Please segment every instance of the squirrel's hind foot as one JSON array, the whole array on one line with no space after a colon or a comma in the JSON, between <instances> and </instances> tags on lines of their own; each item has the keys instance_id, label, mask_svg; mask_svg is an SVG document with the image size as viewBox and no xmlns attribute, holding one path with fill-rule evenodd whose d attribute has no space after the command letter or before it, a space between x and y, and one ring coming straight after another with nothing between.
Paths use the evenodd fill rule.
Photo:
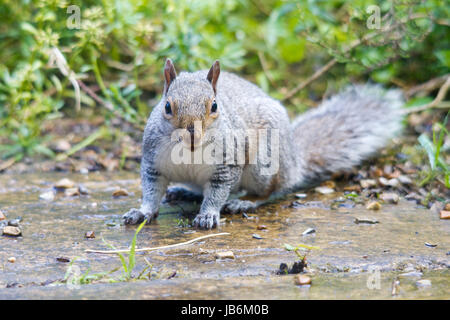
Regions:
<instances>
[{"instance_id":1,"label":"squirrel's hind foot","mask_svg":"<svg viewBox=\"0 0 450 320\"><path fill-rule=\"evenodd\" d=\"M257 209L257 204L254 202L246 200L235 199L231 199L222 207L221 212L221 213L226 214L234 214L246 212L253 212Z\"/></svg>"}]
</instances>

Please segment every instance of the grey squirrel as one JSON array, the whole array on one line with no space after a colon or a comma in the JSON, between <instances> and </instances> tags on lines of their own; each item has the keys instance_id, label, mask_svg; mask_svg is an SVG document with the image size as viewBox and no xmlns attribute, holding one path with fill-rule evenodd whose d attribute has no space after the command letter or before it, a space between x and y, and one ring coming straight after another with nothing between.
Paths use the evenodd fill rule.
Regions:
<instances>
[{"instance_id":1,"label":"grey squirrel","mask_svg":"<svg viewBox=\"0 0 450 320\"><path fill-rule=\"evenodd\" d=\"M273 193L280 194L307 187L337 172L347 171L382 148L401 128L400 108L403 103L400 90L385 90L376 85L353 85L315 108L301 115L291 123L286 110L279 101L272 98L255 85L231 73L220 71L219 61L215 61L211 69L177 74L171 60L167 59L164 68L164 89L162 97L151 113L144 131L141 166L142 202L140 209L132 209L123 215L125 224L137 224L147 219L147 224L157 217L163 195L174 200L190 193L180 188L167 189L169 183L176 182L185 184L195 191L202 193L203 199L200 211L193 221L196 227L209 229L218 226L221 212L235 213L254 210L258 204L251 201L229 198L230 194L244 189L249 194L265 197ZM224 161L235 155L236 150L227 153L227 147L223 148L223 140L214 135L233 133L243 130L254 132L267 131L266 136L277 137L270 143L258 136L250 138L246 136L244 145L245 161ZM191 160L196 150L202 147L213 146L212 156L222 155L222 162L181 162L173 157L181 150L180 145L187 151L187 159ZM249 148L249 140L266 147L265 151L276 161L276 171L264 171L269 165L255 155L259 149ZM238 144L235 139L227 145L235 148Z\"/></svg>"}]
</instances>

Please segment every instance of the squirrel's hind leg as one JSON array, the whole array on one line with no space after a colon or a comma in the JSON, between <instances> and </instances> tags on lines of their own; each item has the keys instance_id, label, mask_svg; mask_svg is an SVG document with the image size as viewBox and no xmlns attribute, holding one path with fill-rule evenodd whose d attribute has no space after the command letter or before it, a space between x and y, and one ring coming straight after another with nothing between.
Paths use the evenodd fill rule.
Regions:
<instances>
[{"instance_id":1,"label":"squirrel's hind leg","mask_svg":"<svg viewBox=\"0 0 450 320\"><path fill-rule=\"evenodd\" d=\"M167 189L164 201L165 202L187 201L192 202L201 202L203 199L203 195L200 193L193 191L187 189L182 187L174 186L175 187L170 187Z\"/></svg>"}]
</instances>

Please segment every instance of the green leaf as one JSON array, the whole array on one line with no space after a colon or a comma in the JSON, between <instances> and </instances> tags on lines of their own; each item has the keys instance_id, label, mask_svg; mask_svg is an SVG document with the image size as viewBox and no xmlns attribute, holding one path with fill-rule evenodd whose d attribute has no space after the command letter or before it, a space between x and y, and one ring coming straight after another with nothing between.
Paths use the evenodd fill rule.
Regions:
<instances>
[{"instance_id":1,"label":"green leaf","mask_svg":"<svg viewBox=\"0 0 450 320\"><path fill-rule=\"evenodd\" d=\"M434 171L436 167L435 166L435 151L433 145L431 141L426 134L425 135L424 133L419 136L418 140L420 144L425 150L427 154L431 168Z\"/></svg>"}]
</instances>

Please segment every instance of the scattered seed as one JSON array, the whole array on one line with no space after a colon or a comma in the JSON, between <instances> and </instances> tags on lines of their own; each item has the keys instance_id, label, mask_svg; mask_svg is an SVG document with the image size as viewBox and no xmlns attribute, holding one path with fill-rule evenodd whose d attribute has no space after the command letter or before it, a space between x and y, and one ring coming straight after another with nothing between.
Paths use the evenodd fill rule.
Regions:
<instances>
[{"instance_id":1,"label":"scattered seed","mask_svg":"<svg viewBox=\"0 0 450 320\"><path fill-rule=\"evenodd\" d=\"M114 196L112 197L115 197L128 196L129 194L127 190L120 188L118 190L114 191L112 195Z\"/></svg>"},{"instance_id":2,"label":"scattered seed","mask_svg":"<svg viewBox=\"0 0 450 320\"><path fill-rule=\"evenodd\" d=\"M440 219L450 219L450 211L442 210L440 212Z\"/></svg>"},{"instance_id":3,"label":"scattered seed","mask_svg":"<svg viewBox=\"0 0 450 320\"><path fill-rule=\"evenodd\" d=\"M310 277L306 275L299 274L294 277L294 281L296 285L310 285L311 283L311 279Z\"/></svg>"},{"instance_id":4,"label":"scattered seed","mask_svg":"<svg viewBox=\"0 0 450 320\"><path fill-rule=\"evenodd\" d=\"M335 189L336 187L336 185L334 181L330 180L328 181L326 181L321 184L321 186L327 187L331 189Z\"/></svg>"},{"instance_id":5,"label":"scattered seed","mask_svg":"<svg viewBox=\"0 0 450 320\"><path fill-rule=\"evenodd\" d=\"M262 239L262 237L261 236L257 234L253 234L252 237L256 239Z\"/></svg>"},{"instance_id":6,"label":"scattered seed","mask_svg":"<svg viewBox=\"0 0 450 320\"><path fill-rule=\"evenodd\" d=\"M9 257L8 260L8 262L13 263L17 262L16 261L16 258L14 257Z\"/></svg>"},{"instance_id":7,"label":"scattered seed","mask_svg":"<svg viewBox=\"0 0 450 320\"><path fill-rule=\"evenodd\" d=\"M371 210L380 210L381 208L381 204L379 202L375 201L372 201L367 204L366 209Z\"/></svg>"},{"instance_id":8,"label":"scattered seed","mask_svg":"<svg viewBox=\"0 0 450 320\"><path fill-rule=\"evenodd\" d=\"M314 233L317 231L313 228L309 228L305 230L302 234L302 236L303 236Z\"/></svg>"},{"instance_id":9,"label":"scattered seed","mask_svg":"<svg viewBox=\"0 0 450 320\"><path fill-rule=\"evenodd\" d=\"M375 224L379 223L379 221L375 219L363 218L355 218L354 223L359 224Z\"/></svg>"},{"instance_id":10,"label":"scattered seed","mask_svg":"<svg viewBox=\"0 0 450 320\"><path fill-rule=\"evenodd\" d=\"M258 225L257 228L257 230L266 230L267 228L267 226L265 225Z\"/></svg>"},{"instance_id":11,"label":"scattered seed","mask_svg":"<svg viewBox=\"0 0 450 320\"><path fill-rule=\"evenodd\" d=\"M436 245L438 244L433 244L426 242L425 241L425 246L433 248L438 246Z\"/></svg>"},{"instance_id":12,"label":"scattered seed","mask_svg":"<svg viewBox=\"0 0 450 320\"><path fill-rule=\"evenodd\" d=\"M0 209L0 221L7 219L6 218L6 217Z\"/></svg>"},{"instance_id":13,"label":"scattered seed","mask_svg":"<svg viewBox=\"0 0 450 320\"><path fill-rule=\"evenodd\" d=\"M58 257L55 259L59 262L66 263L70 262L70 259L66 257Z\"/></svg>"},{"instance_id":14,"label":"scattered seed","mask_svg":"<svg viewBox=\"0 0 450 320\"><path fill-rule=\"evenodd\" d=\"M95 232L93 231L88 231L87 233L86 231L85 238L95 238Z\"/></svg>"},{"instance_id":15,"label":"scattered seed","mask_svg":"<svg viewBox=\"0 0 450 320\"><path fill-rule=\"evenodd\" d=\"M348 186L344 187L344 191L357 192L361 192L361 187L358 185L350 185L352 186Z\"/></svg>"},{"instance_id":16,"label":"scattered seed","mask_svg":"<svg viewBox=\"0 0 450 320\"><path fill-rule=\"evenodd\" d=\"M235 259L234 253L231 251L227 251L223 252L216 252L215 256L217 260L218 259Z\"/></svg>"},{"instance_id":17,"label":"scattered seed","mask_svg":"<svg viewBox=\"0 0 450 320\"><path fill-rule=\"evenodd\" d=\"M303 199L307 197L307 194L303 193L299 193L295 195L298 199Z\"/></svg>"}]
</instances>

